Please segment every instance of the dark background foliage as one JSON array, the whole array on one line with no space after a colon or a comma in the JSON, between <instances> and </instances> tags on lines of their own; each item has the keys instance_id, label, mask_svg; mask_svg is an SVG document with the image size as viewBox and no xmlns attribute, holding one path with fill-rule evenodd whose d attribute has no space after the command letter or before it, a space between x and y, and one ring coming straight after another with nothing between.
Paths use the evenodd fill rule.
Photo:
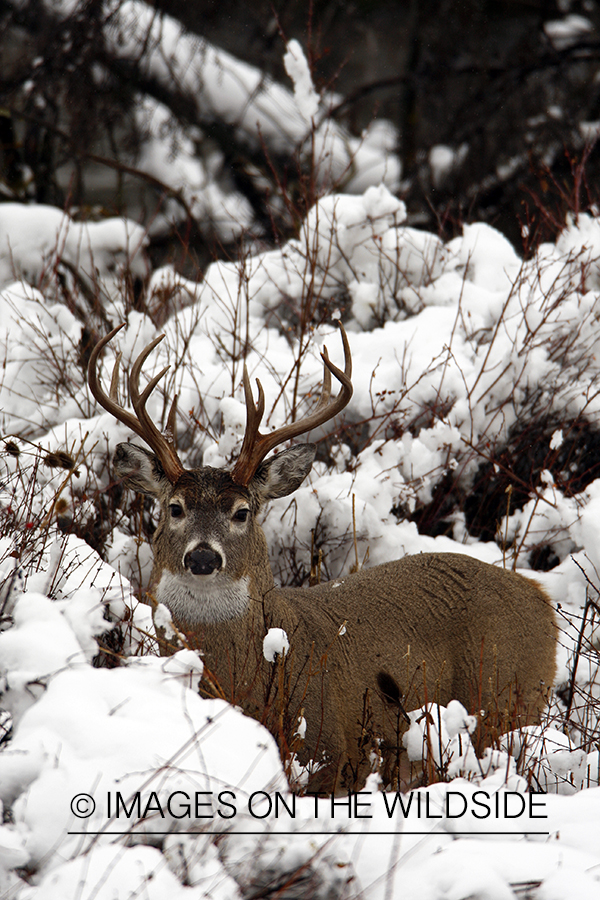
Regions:
<instances>
[{"instance_id":1,"label":"dark background foliage","mask_svg":"<svg viewBox=\"0 0 600 900\"><path fill-rule=\"evenodd\" d=\"M463 221L488 221L503 231L519 249L555 234L568 208L577 211L593 203L599 164L596 147L586 147L580 124L599 120L600 13L596 2L546 2L542 0L381 0L313 0L259 0L251 4L230 0L155 0L156 9L178 18L189 29L288 85L282 60L285 40L298 37L307 52L317 86L339 94L331 114L357 134L376 117L388 118L396 127L404 172L401 193L409 208L410 222L451 236ZM131 199L130 177L124 167L109 179L102 179L102 158L118 163L138 139L127 117L132 94L141 89L160 97L183 121L194 115L177 91L165 96L137 67L110 58L101 36L107 9L100 0L86 0L65 20L36 0L18 4L0 0L0 179L5 197L84 207L96 204L126 212ZM295 223L269 216L267 194L274 194L273 167L283 165L240 144L232 130L215 120L201 125L223 153L235 185L248 195L268 238L274 239L273 226L289 232ZM584 16L592 27L567 41L550 40L544 25L568 14ZM441 143L461 152L461 162L441 180L431 176L430 150ZM204 234L195 259L201 264L220 251ZM91 73L98 64L111 74L99 91ZM247 172L258 165L264 176L260 189ZM579 165L586 154L585 178Z\"/></svg>"}]
</instances>

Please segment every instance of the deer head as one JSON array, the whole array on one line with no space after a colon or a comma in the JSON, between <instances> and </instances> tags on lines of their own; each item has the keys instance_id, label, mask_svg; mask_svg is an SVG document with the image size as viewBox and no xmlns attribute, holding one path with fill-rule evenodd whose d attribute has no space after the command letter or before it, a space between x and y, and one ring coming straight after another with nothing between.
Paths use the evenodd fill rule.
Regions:
<instances>
[{"instance_id":1,"label":"deer head","mask_svg":"<svg viewBox=\"0 0 600 900\"><path fill-rule=\"evenodd\" d=\"M132 365L129 377L129 391L134 414L119 405L117 395L121 354L117 355L108 395L101 387L97 369L101 352L124 325L116 327L96 345L89 360L88 381L92 393L100 405L144 440L151 450L132 443L118 443L114 459L114 473L126 486L157 499L161 515L153 538L154 556L153 584L157 599L167 605L178 619L187 623L215 623L244 615L251 597L263 597L273 586L266 541L256 518L265 501L289 495L298 488L311 469L317 447L311 443L294 445L267 459L267 453L283 443L308 432L336 416L350 401L352 362L347 336L340 322L345 361L344 372L331 363L325 347L323 352L324 376L321 396L312 414L266 434L259 431L265 405L263 388L257 379L258 400L255 404L246 365L242 373L248 421L239 458L231 471L205 466L190 470L184 468L175 449L176 398L170 408L165 435L152 422L146 410L146 401L169 368L162 369L140 393L139 379L144 361L165 336L161 335L147 345ZM337 396L331 399L331 375L342 385Z\"/></svg>"}]
</instances>

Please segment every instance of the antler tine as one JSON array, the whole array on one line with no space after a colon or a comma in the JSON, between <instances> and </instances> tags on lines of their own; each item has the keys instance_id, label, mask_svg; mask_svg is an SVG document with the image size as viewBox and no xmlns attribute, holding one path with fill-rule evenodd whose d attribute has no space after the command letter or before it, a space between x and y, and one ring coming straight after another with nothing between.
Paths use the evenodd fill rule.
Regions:
<instances>
[{"instance_id":1,"label":"antler tine","mask_svg":"<svg viewBox=\"0 0 600 900\"><path fill-rule=\"evenodd\" d=\"M88 369L88 384L93 395L103 408L132 430L148 444L157 456L169 480L175 483L184 470L175 450L174 441L167 440L150 419L145 407L148 398L160 380L168 370L168 366L152 379L140 396L139 389L139 379L142 366L150 353L165 336L161 335L144 348L132 366L129 378L129 383L131 399L136 415L121 407L117 400L117 388L121 354L117 356L111 379L110 395L105 394L98 379L97 362L102 350L123 327L124 323L114 329L97 343L91 354ZM168 427L174 434L174 423L176 403L176 397L169 412Z\"/></svg>"},{"instance_id":2,"label":"antler tine","mask_svg":"<svg viewBox=\"0 0 600 900\"><path fill-rule=\"evenodd\" d=\"M143 428L147 429L150 434L162 436L150 418L145 408L149 396L170 367L166 367L149 381L141 395L139 391L139 380L142 367L147 358L159 343L165 338L163 333L147 345L138 356L132 366L129 376L129 388L132 405Z\"/></svg>"},{"instance_id":3,"label":"antler tine","mask_svg":"<svg viewBox=\"0 0 600 900\"><path fill-rule=\"evenodd\" d=\"M265 404L264 392L260 380L256 379L258 390L258 401L255 405L249 377L246 365L244 363L243 376L243 382L245 397L247 416L247 425L257 432L264 414Z\"/></svg>"},{"instance_id":4,"label":"antler tine","mask_svg":"<svg viewBox=\"0 0 600 900\"><path fill-rule=\"evenodd\" d=\"M115 359L115 363L112 374L109 396L114 402L118 404L118 388L120 368L122 357L122 352L117 352Z\"/></svg>"},{"instance_id":5,"label":"antler tine","mask_svg":"<svg viewBox=\"0 0 600 900\"><path fill-rule=\"evenodd\" d=\"M342 324L339 320L336 320L341 333L345 359L345 368L343 372L330 361L326 345L321 354L324 364L324 378L322 392L317 406L311 415L301 421L306 432L334 417L345 408L352 396L353 388L351 380L352 372L352 364L351 353L347 336ZM341 385L340 391L334 401L330 404L331 386L331 373L335 376ZM327 409L327 413L323 418L322 411Z\"/></svg>"},{"instance_id":6,"label":"antler tine","mask_svg":"<svg viewBox=\"0 0 600 900\"><path fill-rule=\"evenodd\" d=\"M178 396L176 393L170 407L167 419L166 430L167 439L175 451L177 450L176 429L176 417Z\"/></svg>"},{"instance_id":7,"label":"antler tine","mask_svg":"<svg viewBox=\"0 0 600 900\"><path fill-rule=\"evenodd\" d=\"M143 431L143 438L155 452L158 457L169 480L174 483L183 472L183 467L177 455L175 448L175 422L176 402L175 398L169 412L167 424L168 437L161 433L151 419L146 409L146 402L157 385L168 371L171 366L166 366L155 376L148 383L140 395L139 388L139 380L143 364L154 349L160 344L166 335L162 334L149 343L141 352L132 365L129 378L129 387L132 404Z\"/></svg>"},{"instance_id":8,"label":"antler tine","mask_svg":"<svg viewBox=\"0 0 600 900\"><path fill-rule=\"evenodd\" d=\"M323 385L318 403L313 412L313 415L328 405L331 394L331 371L329 367L331 365L326 346L324 346L321 355L324 361L324 372Z\"/></svg>"},{"instance_id":9,"label":"antler tine","mask_svg":"<svg viewBox=\"0 0 600 900\"><path fill-rule=\"evenodd\" d=\"M122 422L141 436L137 418L119 405L116 398L120 359L118 354L113 371L111 381L110 396L105 393L99 382L97 368L97 361L104 348L124 326L124 322L110 332L96 344L91 353L88 365L88 383L93 396L101 406L118 420Z\"/></svg>"},{"instance_id":10,"label":"antler tine","mask_svg":"<svg viewBox=\"0 0 600 900\"><path fill-rule=\"evenodd\" d=\"M246 429L240 455L232 471L232 478L238 484L247 485L250 481L268 452L285 441L306 433L336 416L348 403L352 395L353 389L351 380L352 370L351 354L348 339L342 324L338 321L344 349L345 367L344 372L331 362L325 346L321 355L324 363L324 375L322 392L318 404L312 413L304 418L267 434L260 434L259 427L264 411L264 392L258 380L259 398L255 406L246 367L244 367L244 385L247 413ZM341 388L335 399L331 402L331 374L340 382Z\"/></svg>"},{"instance_id":11,"label":"antler tine","mask_svg":"<svg viewBox=\"0 0 600 900\"><path fill-rule=\"evenodd\" d=\"M261 439L259 428L264 413L265 403L264 392L261 383L257 378L258 396L258 402L255 404L250 381L246 364L243 366L243 382L246 410L246 426L242 446L238 460L232 472L233 480L245 485L245 481L239 481L237 476L240 459L251 457L253 444Z\"/></svg>"}]
</instances>

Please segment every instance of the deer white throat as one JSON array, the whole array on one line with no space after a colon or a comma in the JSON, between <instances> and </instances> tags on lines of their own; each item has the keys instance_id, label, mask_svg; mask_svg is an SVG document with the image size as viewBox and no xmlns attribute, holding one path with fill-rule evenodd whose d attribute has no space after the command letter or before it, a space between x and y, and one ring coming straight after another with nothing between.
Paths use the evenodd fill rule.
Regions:
<instances>
[{"instance_id":1,"label":"deer white throat","mask_svg":"<svg viewBox=\"0 0 600 900\"><path fill-rule=\"evenodd\" d=\"M159 602L165 604L176 619L191 624L203 623L212 624L225 621L243 616L248 610L250 600L249 589L249 580L247 576L234 580L222 573L214 575L202 576L187 574L175 574L164 569L156 590L156 596Z\"/></svg>"}]
</instances>

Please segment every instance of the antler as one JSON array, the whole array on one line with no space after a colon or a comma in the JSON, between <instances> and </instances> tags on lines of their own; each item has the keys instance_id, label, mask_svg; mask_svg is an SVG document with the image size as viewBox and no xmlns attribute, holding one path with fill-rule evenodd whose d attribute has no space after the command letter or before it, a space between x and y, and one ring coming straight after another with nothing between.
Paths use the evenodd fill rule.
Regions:
<instances>
[{"instance_id":1,"label":"antler","mask_svg":"<svg viewBox=\"0 0 600 900\"><path fill-rule=\"evenodd\" d=\"M172 401L167 422L167 432L174 437L170 439L162 434L150 419L145 407L147 401L151 393L170 367L166 367L150 381L141 394L139 390L139 379L142 366L151 352L163 339L165 335L160 335L145 347L132 365L129 377L129 387L131 400L136 416L120 406L117 399L118 378L122 354L118 352L111 379L110 395L105 393L99 382L97 368L97 361L104 348L123 327L124 323L115 328L97 343L91 354L88 367L88 384L93 395L100 405L144 440L157 456L169 481L175 483L184 470L175 449L174 441L177 395Z\"/></svg>"},{"instance_id":2,"label":"antler","mask_svg":"<svg viewBox=\"0 0 600 900\"><path fill-rule=\"evenodd\" d=\"M270 450L287 440L291 439L311 430L333 418L346 407L354 391L351 383L352 361L348 339L342 324L338 321L343 344L345 360L345 371L343 372L330 361L326 347L321 355L324 363L324 378L321 396L315 409L311 414L296 422L284 426L267 434L260 433L259 428L264 412L265 403L264 392L260 382L257 378L258 394L258 401L255 405L247 369L244 365L243 378L247 416L247 422L241 452L231 474L234 481L241 485L247 485ZM340 391L333 401L330 401L331 389L331 373L341 384Z\"/></svg>"}]
</instances>

